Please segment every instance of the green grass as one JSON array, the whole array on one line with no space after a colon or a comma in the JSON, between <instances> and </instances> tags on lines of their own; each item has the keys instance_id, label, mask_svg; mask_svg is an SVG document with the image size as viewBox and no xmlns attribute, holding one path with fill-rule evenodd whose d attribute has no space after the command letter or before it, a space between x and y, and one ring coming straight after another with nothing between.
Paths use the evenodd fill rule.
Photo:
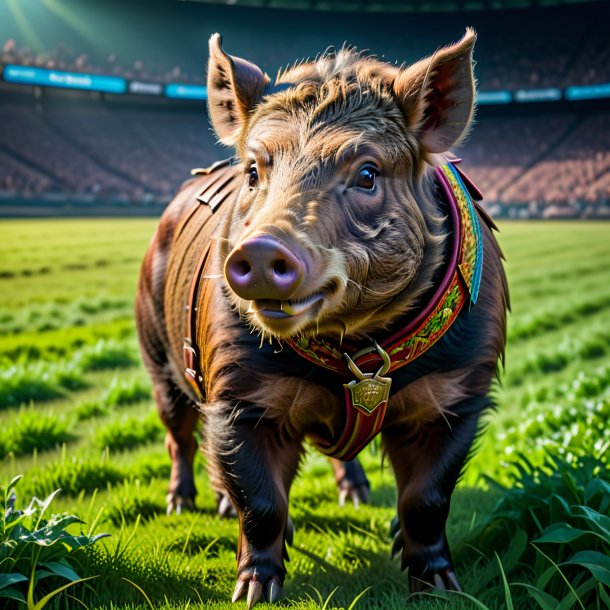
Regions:
<instances>
[{"instance_id":1,"label":"green grass","mask_svg":"<svg viewBox=\"0 0 610 610\"><path fill-rule=\"evenodd\" d=\"M112 451L121 451L153 442L157 442L163 438L163 427L156 411L152 411L149 416L143 418L138 416L123 416L102 427L98 428L95 434L95 442L102 448L106 448Z\"/></svg>"},{"instance_id":2,"label":"green grass","mask_svg":"<svg viewBox=\"0 0 610 610\"><path fill-rule=\"evenodd\" d=\"M165 516L165 498L170 465L145 372L139 358L132 311L139 263L156 224L153 220L90 220L5 221L0 224L0 441L2 483L23 472L17 491L22 507L33 495L42 498L61 487L53 509L76 514L86 521L111 534L80 557L80 573L100 576L67 591L91 608L146 609L149 603L131 581L143 590L157 608L231 608L238 526L234 520L218 520L202 458L196 459L197 513ZM574 527L586 527L577 507L590 499L580 496L561 510L543 503L547 495L569 496L556 477L520 481L506 465L525 453L535 469L545 462L549 449L572 467L592 454L601 454L609 441L607 421L610 417L610 239L610 225L603 223L531 223L502 223L500 241L506 255L512 300L506 373L495 393L498 410L487 415L488 429L453 499L447 534L454 550L476 542L479 551L470 556L457 553L457 570L464 589L490 608L507 608L501 566L505 572L514 608L537 608L525 585L545 587L558 598L566 595L559 572L550 572L545 585L528 565L543 573L551 565L530 545L534 538L519 490L544 493L538 520L551 514ZM390 557L389 524L395 513L394 477L377 450L367 449L362 457L373 486L371 506L338 508L334 481L326 459L310 451L291 495L291 515L296 527L285 590L288 606L296 608L347 608L363 593L354 608L400 608L407 602L406 577ZM510 510L530 541L521 550L521 535L512 546L489 534ZM444 601L421 595L408 601L415 610L477 607L458 595ZM561 568L576 582L585 582L584 573L574 566ZM577 556L589 543L586 535L569 552ZM492 477L506 487L490 486L485 477Z\"/></svg>"},{"instance_id":3,"label":"green grass","mask_svg":"<svg viewBox=\"0 0 610 610\"><path fill-rule=\"evenodd\" d=\"M70 423L67 419L50 412L46 413L33 409L22 409L19 413L16 421L3 427L0 431L0 456L5 457L9 453L18 456L30 454L36 451L44 451L53 447L61 445L74 437L69 431Z\"/></svg>"}]
</instances>

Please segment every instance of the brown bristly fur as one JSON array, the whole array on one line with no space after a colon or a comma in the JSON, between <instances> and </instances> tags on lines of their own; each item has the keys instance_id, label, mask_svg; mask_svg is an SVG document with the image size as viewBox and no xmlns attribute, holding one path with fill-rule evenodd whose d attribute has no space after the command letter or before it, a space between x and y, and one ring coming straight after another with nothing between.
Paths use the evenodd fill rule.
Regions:
<instances>
[{"instance_id":1,"label":"brown bristly fur","mask_svg":"<svg viewBox=\"0 0 610 610\"><path fill-rule=\"evenodd\" d=\"M284 582L283 549L288 526L288 495L307 434L332 445L345 423L342 378L332 378L281 345L283 339L319 335L337 343L381 336L422 309L445 273L453 230L431 166L445 161L444 152L467 136L473 118L474 90L471 55L476 34L469 28L462 40L411 66L394 67L345 47L280 71L274 84L256 65L224 53L219 35L211 37L208 88L210 118L220 140L235 147L239 164L217 168L187 185L165 212L142 267L136 306L138 329L145 362L150 370L173 464L169 507L183 496L194 498L192 467L193 394L184 377L183 340L188 335L196 344L203 397L198 406L205 423L205 444L212 487L229 495L240 520L237 599L248 591L255 602L264 595L263 584ZM508 291L500 251L485 215L479 211L484 254L482 278L477 304L465 307L444 337L419 359L399 370L382 429L382 443L396 473L399 526L394 545L415 586L422 581L457 588L444 530L450 497L477 432L480 413L491 404L487 394L505 349ZM259 292L257 297L239 295L227 272L243 248L264 242L268 248L297 263L302 273L288 296ZM213 183L226 199L215 213L193 200ZM200 257L208 252L196 293L196 315L185 308ZM375 168L372 189L356 181L365 168ZM284 317L260 314L273 300L274 312L291 308ZM333 464L338 481L346 475L347 465Z\"/></svg>"}]
</instances>

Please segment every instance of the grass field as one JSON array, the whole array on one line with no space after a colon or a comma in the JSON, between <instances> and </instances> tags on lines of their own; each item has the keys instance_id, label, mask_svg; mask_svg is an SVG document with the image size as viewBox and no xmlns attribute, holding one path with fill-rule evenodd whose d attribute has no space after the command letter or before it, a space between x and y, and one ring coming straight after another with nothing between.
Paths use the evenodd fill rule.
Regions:
<instances>
[{"instance_id":1,"label":"grass field","mask_svg":"<svg viewBox=\"0 0 610 610\"><path fill-rule=\"evenodd\" d=\"M236 521L218 519L201 457L197 460L198 512L167 517L164 504L170 463L163 446L163 431L150 396L150 385L139 358L132 309L139 263L156 224L153 220L109 219L6 221L0 223L0 447L2 485L19 473L25 476L16 486L18 507L25 508L33 495L42 498L61 487L48 512L80 515L86 525L70 525L69 530L112 534L74 555L77 575L99 577L67 589L66 596L52 600L60 607L77 607L76 597L89 608L206 607L229 608L235 575ZM496 392L498 411L489 415L487 432L454 498L448 531L463 589L490 608L509 608L495 549L508 576L510 591L516 608L609 607L610 565L586 569L598 579L586 592L584 577L576 576L574 597L558 607L542 595L532 597L527 587L549 590L560 600L560 577L549 564L532 566L519 533L506 543L500 534L472 552L472 537L508 492L484 480L489 476L514 491L535 485L527 503L538 493L554 520L577 504L599 500L597 524L597 539L580 536L576 553L610 550L610 524L601 519L610 512L610 479L603 455L610 437L610 224L576 223L502 223L500 241L506 255L512 302L506 372ZM330 467L312 451L293 490L290 509L296 532L285 589L287 606L298 608L403 608L407 595L406 578L390 555L389 523L394 515L395 494L392 474L375 445L362 455L372 484L372 505L339 508ZM576 466L588 456L602 456L589 471L584 466L560 475L520 472L510 465L521 454L538 466L549 454ZM420 597L409 602L414 609L484 607L457 595L448 601ZM75 578L74 574L39 576L33 599ZM11 570L8 546L0 554L0 578ZM565 485L568 491L546 492L546 485ZM596 602L581 602L597 590ZM538 577L550 568L545 582ZM546 561L536 551L536 563Z\"/></svg>"}]
</instances>

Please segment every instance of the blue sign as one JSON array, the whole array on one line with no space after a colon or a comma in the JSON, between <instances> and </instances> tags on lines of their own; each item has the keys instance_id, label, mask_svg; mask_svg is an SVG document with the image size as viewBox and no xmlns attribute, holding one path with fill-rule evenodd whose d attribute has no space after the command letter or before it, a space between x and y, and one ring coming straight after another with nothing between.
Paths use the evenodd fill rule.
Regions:
<instances>
[{"instance_id":1,"label":"blue sign","mask_svg":"<svg viewBox=\"0 0 610 610\"><path fill-rule=\"evenodd\" d=\"M126 80L120 77L75 73L26 66L6 65L3 71L3 79L8 82L19 84L77 89L119 94L125 93L127 86Z\"/></svg>"},{"instance_id":2,"label":"blue sign","mask_svg":"<svg viewBox=\"0 0 610 610\"><path fill-rule=\"evenodd\" d=\"M610 83L605 83L603 84L599 84L587 86L576 86L568 87L565 91L565 98L570 101L576 101L581 100L606 98L610 97Z\"/></svg>"},{"instance_id":3,"label":"blue sign","mask_svg":"<svg viewBox=\"0 0 610 610\"><path fill-rule=\"evenodd\" d=\"M162 85L158 83L134 80L129 82L129 92L131 93L145 95L161 95L163 91Z\"/></svg>"},{"instance_id":4,"label":"blue sign","mask_svg":"<svg viewBox=\"0 0 610 610\"><path fill-rule=\"evenodd\" d=\"M557 88L543 88L539 89L520 89L515 92L515 100L519 102L539 102L558 101L562 98L561 90Z\"/></svg>"},{"instance_id":5,"label":"blue sign","mask_svg":"<svg viewBox=\"0 0 610 610\"><path fill-rule=\"evenodd\" d=\"M502 90L500 91L478 91L476 95L476 102L479 104L506 104L512 102L512 95L510 91Z\"/></svg>"},{"instance_id":6,"label":"blue sign","mask_svg":"<svg viewBox=\"0 0 610 610\"><path fill-rule=\"evenodd\" d=\"M207 100L207 86L188 85L184 84L173 83L166 85L165 94L168 98L180 99Z\"/></svg>"}]
</instances>

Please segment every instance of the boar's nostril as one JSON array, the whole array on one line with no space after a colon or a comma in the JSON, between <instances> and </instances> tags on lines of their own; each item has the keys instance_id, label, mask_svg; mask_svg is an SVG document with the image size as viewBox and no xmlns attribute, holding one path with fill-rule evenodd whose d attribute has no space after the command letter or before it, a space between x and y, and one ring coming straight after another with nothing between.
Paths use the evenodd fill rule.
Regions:
<instances>
[{"instance_id":1,"label":"boar's nostril","mask_svg":"<svg viewBox=\"0 0 610 610\"><path fill-rule=\"evenodd\" d=\"M236 275L243 277L247 276L251 271L251 267L247 260L242 260L240 261L234 261L233 266Z\"/></svg>"},{"instance_id":2,"label":"boar's nostril","mask_svg":"<svg viewBox=\"0 0 610 610\"><path fill-rule=\"evenodd\" d=\"M283 276L284 275L288 272L288 268L287 264L285 260L278 260L274 262L273 269L275 274L279 276Z\"/></svg>"}]
</instances>

